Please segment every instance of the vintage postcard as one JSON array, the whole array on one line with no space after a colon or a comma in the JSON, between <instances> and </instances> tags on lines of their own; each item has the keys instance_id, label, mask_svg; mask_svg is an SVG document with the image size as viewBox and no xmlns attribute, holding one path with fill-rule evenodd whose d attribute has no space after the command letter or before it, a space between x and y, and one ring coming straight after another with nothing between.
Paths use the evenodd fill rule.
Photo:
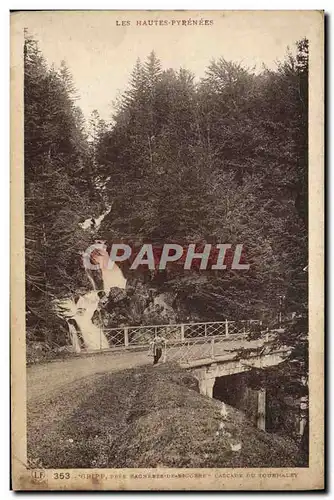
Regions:
<instances>
[{"instance_id":1,"label":"vintage postcard","mask_svg":"<svg viewBox=\"0 0 334 500\"><path fill-rule=\"evenodd\" d=\"M324 165L324 12L318 11L20 11L11 13L11 251L12 487L16 490L320 490L324 488L324 302L323 291Z\"/></svg>"}]
</instances>

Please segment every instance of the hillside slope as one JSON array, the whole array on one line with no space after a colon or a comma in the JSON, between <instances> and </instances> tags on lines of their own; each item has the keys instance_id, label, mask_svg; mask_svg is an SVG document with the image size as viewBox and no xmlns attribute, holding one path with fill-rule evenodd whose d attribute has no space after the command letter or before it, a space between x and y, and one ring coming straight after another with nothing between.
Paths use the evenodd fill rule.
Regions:
<instances>
[{"instance_id":1,"label":"hillside slope","mask_svg":"<svg viewBox=\"0 0 334 500\"><path fill-rule=\"evenodd\" d=\"M156 367L148 366L100 375L82 380L64 389L49 400L32 405L28 411L28 454L31 464L52 468L117 467L290 467L301 465L298 461L298 448L293 442L256 429L235 409L227 406L227 416L221 415L221 402L200 395L197 391L197 382L192 376L176 367L167 364Z\"/></svg>"}]
</instances>

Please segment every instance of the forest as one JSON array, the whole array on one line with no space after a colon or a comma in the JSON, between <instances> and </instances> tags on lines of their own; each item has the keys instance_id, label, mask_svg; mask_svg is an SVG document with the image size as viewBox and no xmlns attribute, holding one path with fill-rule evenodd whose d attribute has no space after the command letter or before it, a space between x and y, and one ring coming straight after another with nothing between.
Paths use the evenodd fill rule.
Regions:
<instances>
[{"instance_id":1,"label":"forest","mask_svg":"<svg viewBox=\"0 0 334 500\"><path fill-rule=\"evenodd\" d=\"M260 72L224 58L209 61L204 78L199 78L185 68L165 68L153 50L144 61L137 60L126 88L114 104L114 112L109 121L102 120L96 110L87 120L78 106L78 94L70 70L63 61L58 68L47 64L36 40L26 33L24 48L24 107L26 306L28 339L66 343L66 327L54 313L52 304L55 299L78 295L92 289L82 266L82 252L96 240L133 245L174 243L182 246L226 243L243 244L250 270L204 271L179 269L133 273L124 268L130 288L139 282L152 290L171 294L179 322L187 319L218 321L223 319L276 318L281 307L286 316L290 313L305 314L307 310L308 216L308 40L300 40L272 70L264 67ZM110 211L96 231L84 230L80 224L89 217L97 217L109 207ZM130 324L139 323L141 318L132 316ZM115 315L114 324L127 321Z\"/></svg>"}]
</instances>

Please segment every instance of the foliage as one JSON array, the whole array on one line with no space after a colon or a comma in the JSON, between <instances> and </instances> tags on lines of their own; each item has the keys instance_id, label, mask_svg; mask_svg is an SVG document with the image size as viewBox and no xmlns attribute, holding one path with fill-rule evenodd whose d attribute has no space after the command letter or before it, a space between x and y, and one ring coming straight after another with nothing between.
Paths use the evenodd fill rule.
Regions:
<instances>
[{"instance_id":1,"label":"foliage","mask_svg":"<svg viewBox=\"0 0 334 500\"><path fill-rule=\"evenodd\" d=\"M81 229L79 223L110 205L112 209L94 235L111 243L122 241L136 245L148 242L155 244L174 242L183 245L190 243L243 243L250 269L246 271L183 271L181 267L161 273L146 273L145 281L164 292L171 291L178 311L183 311L184 318L217 319L264 318L269 310L275 318L279 309L279 296L285 296L285 312L298 311L307 305L307 273L303 272L308 260L307 237L307 193L308 41L298 41L296 56L291 53L273 70L265 69L259 73L223 58L210 62L204 78L198 80L186 69L165 69L153 51L145 62L137 61L127 88L119 100L112 121L106 124L95 111L88 125L89 134L76 102L77 94L70 72L63 62L59 70L48 67L34 40L26 35L25 48L25 160L27 305L31 327L50 325L50 300L76 292L89 284L80 264L80 252L92 242L92 234Z\"/></svg>"},{"instance_id":2,"label":"foliage","mask_svg":"<svg viewBox=\"0 0 334 500\"><path fill-rule=\"evenodd\" d=\"M106 194L113 203L113 208L102 224L100 234L109 241L151 242L157 244L172 242L183 244L194 242L199 244L225 242L244 245L251 270L202 273L202 282L198 283L198 272L192 271L187 275L166 270L163 287L177 293L177 301L186 303L187 314L213 319L261 317L271 308L274 316L279 312L279 295L284 295L286 312L297 311L307 300L307 273L302 272L307 260L307 131L308 42L303 40L297 43L297 56L290 54L274 71L265 69L259 74L223 58L210 63L205 77L198 82L188 70L163 69L155 54L151 53L146 62L137 61L127 90L119 101L117 110L107 131L101 135L96 146L96 160L100 174L106 179Z\"/></svg>"}]
</instances>

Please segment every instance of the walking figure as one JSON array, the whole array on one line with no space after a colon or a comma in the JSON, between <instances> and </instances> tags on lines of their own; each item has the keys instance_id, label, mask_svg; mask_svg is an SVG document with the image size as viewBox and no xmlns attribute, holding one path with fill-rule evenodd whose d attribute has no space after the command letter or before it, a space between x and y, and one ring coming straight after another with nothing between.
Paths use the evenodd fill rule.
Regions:
<instances>
[{"instance_id":1,"label":"walking figure","mask_svg":"<svg viewBox=\"0 0 334 500\"><path fill-rule=\"evenodd\" d=\"M153 340L150 344L152 353L154 358L153 362L153 366L157 364L162 355L163 348L165 349L165 353L164 358L166 357L166 339L156 334Z\"/></svg>"}]
</instances>

